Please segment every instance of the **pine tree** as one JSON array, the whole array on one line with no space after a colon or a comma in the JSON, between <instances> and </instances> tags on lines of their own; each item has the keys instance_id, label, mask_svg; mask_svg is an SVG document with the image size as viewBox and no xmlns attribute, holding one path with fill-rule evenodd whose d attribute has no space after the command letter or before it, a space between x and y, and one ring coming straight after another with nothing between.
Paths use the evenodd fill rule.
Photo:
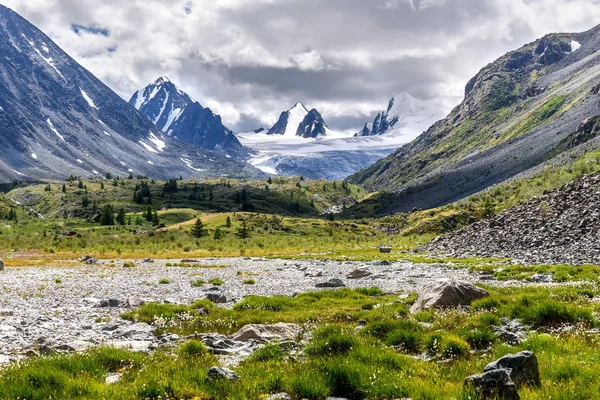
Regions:
<instances>
[{"instance_id":1,"label":"pine tree","mask_svg":"<svg viewBox=\"0 0 600 400\"><path fill-rule=\"evenodd\" d=\"M249 231L248 230L247 225L245 219L244 221L243 219L241 228L238 231L238 235L241 239L245 239L250 237Z\"/></svg>"},{"instance_id":2,"label":"pine tree","mask_svg":"<svg viewBox=\"0 0 600 400\"><path fill-rule=\"evenodd\" d=\"M84 185L83 181L79 180L78 184L78 188L80 189L84 189Z\"/></svg>"},{"instance_id":3,"label":"pine tree","mask_svg":"<svg viewBox=\"0 0 600 400\"><path fill-rule=\"evenodd\" d=\"M101 188L100 186L101 190L103 190L105 189L105 186L103 182L101 182Z\"/></svg>"},{"instance_id":4,"label":"pine tree","mask_svg":"<svg viewBox=\"0 0 600 400\"><path fill-rule=\"evenodd\" d=\"M226 220L226 224L224 225L228 228L231 228L232 227L232 223L231 218L230 216L227 216Z\"/></svg>"},{"instance_id":5,"label":"pine tree","mask_svg":"<svg viewBox=\"0 0 600 400\"><path fill-rule=\"evenodd\" d=\"M156 210L155 210L152 216L152 225L154 226L158 226L160 224L158 214Z\"/></svg>"},{"instance_id":6,"label":"pine tree","mask_svg":"<svg viewBox=\"0 0 600 400\"><path fill-rule=\"evenodd\" d=\"M149 204L148 206L145 213L144 212L144 217L145 217L147 221L152 222L153 216L153 211L151 206Z\"/></svg>"},{"instance_id":7,"label":"pine tree","mask_svg":"<svg viewBox=\"0 0 600 400\"><path fill-rule=\"evenodd\" d=\"M110 204L108 204L103 207L100 219L100 224L104 226L110 226L114 225L114 207Z\"/></svg>"},{"instance_id":8,"label":"pine tree","mask_svg":"<svg viewBox=\"0 0 600 400\"><path fill-rule=\"evenodd\" d=\"M204 224L200 218L197 218L197 219L193 227L192 226L191 234L193 237L200 238L205 236L208 235L208 231L204 228Z\"/></svg>"},{"instance_id":9,"label":"pine tree","mask_svg":"<svg viewBox=\"0 0 600 400\"><path fill-rule=\"evenodd\" d=\"M62 193L66 193L66 184L63 184L62 187Z\"/></svg>"},{"instance_id":10,"label":"pine tree","mask_svg":"<svg viewBox=\"0 0 600 400\"><path fill-rule=\"evenodd\" d=\"M272 184L273 182L272 177L269 177L267 181L268 184Z\"/></svg>"},{"instance_id":11,"label":"pine tree","mask_svg":"<svg viewBox=\"0 0 600 400\"><path fill-rule=\"evenodd\" d=\"M124 207L121 207L118 212L116 218L116 222L120 225L125 225L125 211Z\"/></svg>"},{"instance_id":12,"label":"pine tree","mask_svg":"<svg viewBox=\"0 0 600 400\"><path fill-rule=\"evenodd\" d=\"M213 239L216 240L221 240L224 235L220 228L217 228L214 233Z\"/></svg>"},{"instance_id":13,"label":"pine tree","mask_svg":"<svg viewBox=\"0 0 600 400\"><path fill-rule=\"evenodd\" d=\"M96 215L97 213L97 203L96 199L94 199L92 205L92 215Z\"/></svg>"}]
</instances>

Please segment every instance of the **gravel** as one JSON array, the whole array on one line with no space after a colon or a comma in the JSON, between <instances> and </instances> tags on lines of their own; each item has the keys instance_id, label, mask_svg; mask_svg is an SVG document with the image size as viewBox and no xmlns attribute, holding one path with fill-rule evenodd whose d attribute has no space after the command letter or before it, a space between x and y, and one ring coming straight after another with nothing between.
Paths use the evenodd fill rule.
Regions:
<instances>
[{"instance_id":1,"label":"gravel","mask_svg":"<svg viewBox=\"0 0 600 400\"><path fill-rule=\"evenodd\" d=\"M270 296L277 295L292 295L316 290L316 284L334 278L341 279L347 287L378 287L386 292L409 292L417 290L432 280L453 278L473 282L483 282L481 274L471 273L466 269L450 269L441 264L415 264L401 261L385 267L376 263L304 260L296 261L233 258L229 259L197 259L197 267L168 267L165 259L152 262L137 260L135 268L122 268L123 260L101 261L95 265L82 265L67 267L37 267L7 268L0 273L0 288L3 301L0 305L0 364L51 351L81 351L94 346L109 345L140 351L149 351L164 346L171 346L181 339L176 335L155 336L151 325L123 320L118 315L143 303L152 301L177 304L187 304L213 293L222 294L227 300L221 307L230 307L245 296L252 295ZM367 268L373 275L364 279L347 279L346 276L358 268ZM207 281L217 277L225 282L219 287L209 284L194 288L190 283L199 279ZM242 284L249 276L257 282L253 285ZM511 284L506 282L485 281L486 284ZM170 283L158 284L162 278L168 279ZM306 271L319 271L318 277Z\"/></svg>"}]
</instances>

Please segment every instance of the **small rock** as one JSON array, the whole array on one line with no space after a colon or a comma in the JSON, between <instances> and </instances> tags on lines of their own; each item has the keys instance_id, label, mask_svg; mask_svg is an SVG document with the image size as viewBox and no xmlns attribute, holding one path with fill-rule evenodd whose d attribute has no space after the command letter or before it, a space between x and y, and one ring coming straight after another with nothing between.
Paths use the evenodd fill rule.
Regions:
<instances>
[{"instance_id":1,"label":"small rock","mask_svg":"<svg viewBox=\"0 0 600 400\"><path fill-rule=\"evenodd\" d=\"M142 262L147 263L154 263L154 260L150 258L146 258L142 260L144 261Z\"/></svg>"},{"instance_id":2,"label":"small rock","mask_svg":"<svg viewBox=\"0 0 600 400\"><path fill-rule=\"evenodd\" d=\"M550 274L536 274L531 277L531 282L538 283L553 283L554 279L552 275Z\"/></svg>"},{"instance_id":3,"label":"small rock","mask_svg":"<svg viewBox=\"0 0 600 400\"><path fill-rule=\"evenodd\" d=\"M419 293L417 298L410 310L412 314L432 308L445 308L463 306L469 306L472 301L489 296L489 293L483 289L466 282L450 280L445 280L428 284Z\"/></svg>"},{"instance_id":4,"label":"small rock","mask_svg":"<svg viewBox=\"0 0 600 400\"><path fill-rule=\"evenodd\" d=\"M114 384L118 383L121 379L122 375L121 373L108 373L105 378L105 383L108 384Z\"/></svg>"},{"instance_id":5,"label":"small rock","mask_svg":"<svg viewBox=\"0 0 600 400\"><path fill-rule=\"evenodd\" d=\"M222 304L227 302L227 300L226 296L220 293L209 293L206 298L213 303L218 304Z\"/></svg>"},{"instance_id":6,"label":"small rock","mask_svg":"<svg viewBox=\"0 0 600 400\"><path fill-rule=\"evenodd\" d=\"M99 302L95 307L102 308L115 308L122 307L123 303L120 301L116 299L104 299Z\"/></svg>"},{"instance_id":7,"label":"small rock","mask_svg":"<svg viewBox=\"0 0 600 400\"><path fill-rule=\"evenodd\" d=\"M501 369L486 372L482 374L473 375L465 379L464 386L473 388L477 395L484 399L515 400L521 400L515 384L510 377L509 371Z\"/></svg>"},{"instance_id":8,"label":"small rock","mask_svg":"<svg viewBox=\"0 0 600 400\"><path fill-rule=\"evenodd\" d=\"M3 260L1 258L0 261L0 271L4 270L5 268L5 264Z\"/></svg>"},{"instance_id":9,"label":"small rock","mask_svg":"<svg viewBox=\"0 0 600 400\"><path fill-rule=\"evenodd\" d=\"M271 324L273 325L252 324L244 326L236 333L230 336L232 340L240 342L247 342L251 340L255 340L263 342L279 342L284 340L295 339L304 331L299 325L283 323Z\"/></svg>"},{"instance_id":10,"label":"small rock","mask_svg":"<svg viewBox=\"0 0 600 400\"><path fill-rule=\"evenodd\" d=\"M206 378L207 379L212 381L221 379L230 380L240 380L239 376L233 371L226 368L218 367L211 367L208 372Z\"/></svg>"},{"instance_id":11,"label":"small rock","mask_svg":"<svg viewBox=\"0 0 600 400\"><path fill-rule=\"evenodd\" d=\"M291 396L286 393L276 393L278 394L274 394L264 399L267 400L291 400L292 398Z\"/></svg>"},{"instance_id":12,"label":"small rock","mask_svg":"<svg viewBox=\"0 0 600 400\"><path fill-rule=\"evenodd\" d=\"M342 280L337 278L333 278L325 282L315 284L317 288L339 288L346 287L346 286Z\"/></svg>"},{"instance_id":13,"label":"small rock","mask_svg":"<svg viewBox=\"0 0 600 400\"><path fill-rule=\"evenodd\" d=\"M509 371L510 377L515 384L519 386L526 384L536 385L540 385L540 378L537 359L534 353L527 351L523 351L516 354L509 354L489 364L484 368L484 372L487 372L495 370L505 370Z\"/></svg>"},{"instance_id":14,"label":"small rock","mask_svg":"<svg viewBox=\"0 0 600 400\"><path fill-rule=\"evenodd\" d=\"M347 276L348 279L362 279L371 276L372 274L368 269L364 268L358 268L353 271L349 274Z\"/></svg>"}]
</instances>

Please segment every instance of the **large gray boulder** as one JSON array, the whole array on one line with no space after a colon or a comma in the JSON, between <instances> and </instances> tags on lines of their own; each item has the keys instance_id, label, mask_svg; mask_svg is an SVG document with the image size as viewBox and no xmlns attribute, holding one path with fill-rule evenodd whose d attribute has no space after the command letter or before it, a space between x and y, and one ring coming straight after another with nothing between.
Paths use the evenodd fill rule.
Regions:
<instances>
[{"instance_id":1,"label":"large gray boulder","mask_svg":"<svg viewBox=\"0 0 600 400\"><path fill-rule=\"evenodd\" d=\"M450 280L444 280L431 283L425 286L419 293L417 298L410 311L414 313L433 308L446 308L470 305L474 300L489 296L489 293L483 289L466 282Z\"/></svg>"},{"instance_id":2,"label":"large gray boulder","mask_svg":"<svg viewBox=\"0 0 600 400\"><path fill-rule=\"evenodd\" d=\"M213 381L222 379L227 380L239 380L240 378L237 373L233 371L226 368L218 367L211 367L207 374L206 379Z\"/></svg>"},{"instance_id":3,"label":"large gray boulder","mask_svg":"<svg viewBox=\"0 0 600 400\"><path fill-rule=\"evenodd\" d=\"M484 372L496 370L507 370L509 373L511 378L516 385L519 386L527 384L534 385L540 385L540 377L537 359L534 353L527 351L523 351L516 354L509 354L489 364L484 368Z\"/></svg>"},{"instance_id":4,"label":"large gray boulder","mask_svg":"<svg viewBox=\"0 0 600 400\"><path fill-rule=\"evenodd\" d=\"M339 288L346 287L346 286L342 280L337 278L333 278L325 282L315 284L317 288Z\"/></svg>"},{"instance_id":5,"label":"large gray boulder","mask_svg":"<svg viewBox=\"0 0 600 400\"><path fill-rule=\"evenodd\" d=\"M521 400L515 384L510 377L509 371L501 369L498 369L467 377L464 382L465 387L472 388L479 397L483 399L506 400Z\"/></svg>"},{"instance_id":6,"label":"large gray boulder","mask_svg":"<svg viewBox=\"0 0 600 400\"><path fill-rule=\"evenodd\" d=\"M264 342L279 342L291 340L295 340L304 331L299 325L283 323L271 324L273 325L252 324L244 326L236 333L230 336L232 340L240 342L246 342L253 340Z\"/></svg>"}]
</instances>

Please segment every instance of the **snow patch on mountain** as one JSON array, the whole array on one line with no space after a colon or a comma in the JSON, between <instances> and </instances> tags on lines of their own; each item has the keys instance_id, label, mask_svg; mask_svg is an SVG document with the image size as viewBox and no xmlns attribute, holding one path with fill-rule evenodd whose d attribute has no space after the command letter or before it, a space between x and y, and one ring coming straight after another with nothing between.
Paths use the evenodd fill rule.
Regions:
<instances>
[{"instance_id":1,"label":"snow patch on mountain","mask_svg":"<svg viewBox=\"0 0 600 400\"><path fill-rule=\"evenodd\" d=\"M98 108L95 104L94 102L88 94L81 88L79 88L81 93L83 97L91 108L98 110Z\"/></svg>"},{"instance_id":2,"label":"snow patch on mountain","mask_svg":"<svg viewBox=\"0 0 600 400\"><path fill-rule=\"evenodd\" d=\"M65 139L58 131L54 126L50 119L48 117L47 122L50 128L61 140L65 141Z\"/></svg>"},{"instance_id":3,"label":"snow patch on mountain","mask_svg":"<svg viewBox=\"0 0 600 400\"><path fill-rule=\"evenodd\" d=\"M571 51L573 52L577 50L581 47L581 44L578 42L573 40L571 43Z\"/></svg>"}]
</instances>

